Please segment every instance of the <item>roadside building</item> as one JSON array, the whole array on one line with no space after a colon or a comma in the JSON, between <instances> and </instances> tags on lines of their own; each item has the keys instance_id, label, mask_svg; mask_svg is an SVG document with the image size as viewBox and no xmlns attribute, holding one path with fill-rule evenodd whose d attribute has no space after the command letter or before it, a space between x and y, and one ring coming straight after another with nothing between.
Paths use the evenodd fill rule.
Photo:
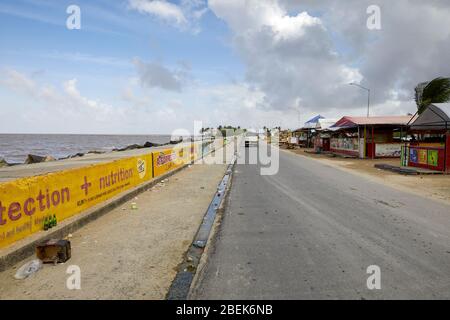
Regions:
<instances>
[{"instance_id":1,"label":"roadside building","mask_svg":"<svg viewBox=\"0 0 450 320\"><path fill-rule=\"evenodd\" d=\"M406 166L422 168L450 173L450 103L443 104L432 104L421 114L411 121L408 132L411 137L409 143L405 143L402 149L401 165Z\"/></svg>"},{"instance_id":2,"label":"roadside building","mask_svg":"<svg viewBox=\"0 0 450 320\"><path fill-rule=\"evenodd\" d=\"M316 153L325 152L329 152L331 146L330 142L331 134L337 129L331 128L339 119L332 119L322 118L317 121L316 127L316 133L314 137L314 149Z\"/></svg>"},{"instance_id":3,"label":"roadside building","mask_svg":"<svg viewBox=\"0 0 450 320\"><path fill-rule=\"evenodd\" d=\"M330 151L337 154L345 155L362 158L400 157L402 145L401 140L402 132L406 130L406 126L410 121L412 116L383 116L361 117L344 116L329 128L335 130L331 135L330 144Z\"/></svg>"},{"instance_id":4,"label":"roadside building","mask_svg":"<svg viewBox=\"0 0 450 320\"><path fill-rule=\"evenodd\" d=\"M282 144L287 144L292 135L292 132L289 130L281 130L279 133L279 143Z\"/></svg>"},{"instance_id":5,"label":"roadside building","mask_svg":"<svg viewBox=\"0 0 450 320\"><path fill-rule=\"evenodd\" d=\"M301 146L299 147L312 148L313 146L313 139L316 132L316 127L320 119L324 119L324 117L320 115L317 115L311 119L306 122L305 123L303 127L293 131L293 138L297 138L298 142L297 143Z\"/></svg>"}]
</instances>

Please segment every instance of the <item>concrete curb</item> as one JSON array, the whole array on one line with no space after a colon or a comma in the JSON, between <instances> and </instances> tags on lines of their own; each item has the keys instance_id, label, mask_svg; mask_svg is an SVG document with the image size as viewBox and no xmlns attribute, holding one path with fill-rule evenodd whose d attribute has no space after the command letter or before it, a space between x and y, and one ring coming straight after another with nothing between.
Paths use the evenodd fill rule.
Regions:
<instances>
[{"instance_id":1,"label":"concrete curb","mask_svg":"<svg viewBox=\"0 0 450 320\"><path fill-rule=\"evenodd\" d=\"M442 171L434 171L427 169L415 168L399 166L389 165L391 164L375 164L374 166L375 168L393 172L405 175L442 175L445 173Z\"/></svg>"},{"instance_id":2,"label":"concrete curb","mask_svg":"<svg viewBox=\"0 0 450 320\"><path fill-rule=\"evenodd\" d=\"M0 257L0 272L3 272L17 263L35 254L35 248L38 243L51 239L60 239L88 224L88 223L97 219L135 197L139 194L149 189L158 183L191 165L192 164L186 164L182 166L141 185L136 187L91 208L82 213L68 219L57 226L54 230L45 232L40 232L22 240L15 244L10 248L5 249L5 251Z\"/></svg>"},{"instance_id":3,"label":"concrete curb","mask_svg":"<svg viewBox=\"0 0 450 320\"><path fill-rule=\"evenodd\" d=\"M208 242L217 216L227 198L232 180L234 167L236 163L236 154L232 162L228 166L224 176L219 184L211 202L205 214L202 222L191 245L185 255L182 263L179 265L177 274L170 287L165 300L186 300L190 294L191 288L196 278L197 273L203 254L206 250Z\"/></svg>"},{"instance_id":4,"label":"concrete curb","mask_svg":"<svg viewBox=\"0 0 450 320\"><path fill-rule=\"evenodd\" d=\"M217 212L216 218L208 239L208 242L204 250L197 266L196 272L193 278L186 300L197 300L197 295L207 267L208 263L209 256L214 252L216 242L220 236L221 228L223 219L225 219L225 213L230 201L232 185L233 185L233 179L231 179L229 185L228 183L226 194Z\"/></svg>"}]
</instances>

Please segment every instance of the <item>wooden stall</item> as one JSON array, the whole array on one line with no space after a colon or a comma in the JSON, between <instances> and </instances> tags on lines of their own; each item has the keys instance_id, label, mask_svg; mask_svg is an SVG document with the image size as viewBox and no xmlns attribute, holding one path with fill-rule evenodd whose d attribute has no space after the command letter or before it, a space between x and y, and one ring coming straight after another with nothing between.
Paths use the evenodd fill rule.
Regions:
<instances>
[{"instance_id":1,"label":"wooden stall","mask_svg":"<svg viewBox=\"0 0 450 320\"><path fill-rule=\"evenodd\" d=\"M432 104L409 124L408 129L408 134L412 137L409 142L404 144L402 148L402 153L401 162L402 166L406 166L422 168L450 173L450 103L444 104Z\"/></svg>"},{"instance_id":2,"label":"wooden stall","mask_svg":"<svg viewBox=\"0 0 450 320\"><path fill-rule=\"evenodd\" d=\"M402 145L401 136L402 130L406 130L406 126L410 120L412 116L387 116L357 117L345 116L336 122L331 128L335 130L331 136L330 145L330 149L333 153L362 158L373 158L400 157Z\"/></svg>"}]
</instances>

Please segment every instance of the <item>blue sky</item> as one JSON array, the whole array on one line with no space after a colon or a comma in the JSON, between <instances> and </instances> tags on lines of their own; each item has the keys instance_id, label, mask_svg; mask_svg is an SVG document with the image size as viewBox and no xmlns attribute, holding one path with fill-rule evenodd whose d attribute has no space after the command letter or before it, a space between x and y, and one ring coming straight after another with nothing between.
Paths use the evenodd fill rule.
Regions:
<instances>
[{"instance_id":1,"label":"blue sky","mask_svg":"<svg viewBox=\"0 0 450 320\"><path fill-rule=\"evenodd\" d=\"M0 133L168 133L178 128L192 129L194 120L203 121L204 126L233 125L245 127L281 126L295 128L318 113L330 118L366 114L365 92L349 86L348 82L356 82L373 89L371 112L375 115L404 114L415 111L413 88L418 83L439 76L448 76L450 67L443 57L450 52L449 4L379 0L382 27L371 31L367 26L369 0L334 1L330 0L176 0L1 0L0 5ZM81 30L69 30L66 26L68 5L77 5L81 11Z\"/></svg>"},{"instance_id":2,"label":"blue sky","mask_svg":"<svg viewBox=\"0 0 450 320\"><path fill-rule=\"evenodd\" d=\"M67 78L77 78L80 82L79 89L86 94L106 99L111 99L109 92L118 90L124 80L134 75L133 58L139 58L145 61L157 61L169 66L173 66L184 62L190 65L193 77L199 81L206 82L211 84L228 80L232 77L242 77L243 66L235 56L229 44L229 33L225 24L214 16L210 11L206 13L199 25L202 31L198 33L191 31L182 32L178 29L157 19L152 19L128 8L126 1L115 1L113 6L110 1L77 1L76 4L81 8L82 26L81 30L68 30L65 25L68 15L65 10L74 1L5 0L0 5L0 25L3 48L0 52L0 59L2 66L16 69L28 74L36 73L55 85Z\"/></svg>"},{"instance_id":3,"label":"blue sky","mask_svg":"<svg viewBox=\"0 0 450 320\"><path fill-rule=\"evenodd\" d=\"M130 8L128 1L89 1L85 0L71 1L5 0L0 3L0 35L1 39L0 66L2 70L14 70L38 84L59 88L64 81L76 78L77 88L82 95L112 106L126 108L130 101L125 101L120 97L130 81L137 76L134 58L147 63L154 62L169 69L186 68L188 80L198 84L210 86L237 81L243 77L244 67L231 48L229 30L224 22L216 18L211 11L205 12L200 20L191 25L179 27L157 17L144 14ZM152 103L139 106L149 112L164 112L168 100L181 102L189 93L189 84L180 92L167 92L152 88ZM11 108L9 104L18 104L20 109L44 108L11 90L0 87L3 102L2 109ZM16 131L20 132L61 131L48 122L48 128L30 127L26 121L22 124L19 119L14 126L9 122L2 126L4 132ZM81 30L67 30L66 21L69 16L65 11L70 4L77 4L81 10ZM177 126L168 122L168 126L155 128L132 128L133 133L167 132ZM134 95L145 96L149 92L134 85ZM109 132L127 133L126 129L114 128L104 128ZM96 132L96 128L88 127L80 131ZM2 110L7 114L12 115L14 110ZM161 104L154 103L154 99L161 100ZM203 111L191 110L195 113Z\"/></svg>"}]
</instances>

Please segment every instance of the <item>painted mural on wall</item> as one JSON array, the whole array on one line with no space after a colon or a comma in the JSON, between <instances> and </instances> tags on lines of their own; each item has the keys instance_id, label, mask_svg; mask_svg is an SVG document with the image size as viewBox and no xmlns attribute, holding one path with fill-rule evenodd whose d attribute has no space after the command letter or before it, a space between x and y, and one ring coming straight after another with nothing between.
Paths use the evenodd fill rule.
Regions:
<instances>
[{"instance_id":1,"label":"painted mural on wall","mask_svg":"<svg viewBox=\"0 0 450 320\"><path fill-rule=\"evenodd\" d=\"M390 143L382 144L376 143L375 145L376 151L375 153L376 157L400 157L401 155L401 150L402 144L398 143Z\"/></svg>"},{"instance_id":2,"label":"painted mural on wall","mask_svg":"<svg viewBox=\"0 0 450 320\"><path fill-rule=\"evenodd\" d=\"M356 137L341 137L339 138L332 138L330 144L332 149L349 151L353 151L358 152L359 148L358 142L358 138Z\"/></svg>"},{"instance_id":3,"label":"painted mural on wall","mask_svg":"<svg viewBox=\"0 0 450 320\"><path fill-rule=\"evenodd\" d=\"M428 164L432 166L438 166L439 152L436 150L428 150Z\"/></svg>"},{"instance_id":4,"label":"painted mural on wall","mask_svg":"<svg viewBox=\"0 0 450 320\"><path fill-rule=\"evenodd\" d=\"M437 167L439 164L439 151L437 150L430 150L422 149L410 148L409 157L409 162L415 164L419 164L433 166Z\"/></svg>"}]
</instances>

